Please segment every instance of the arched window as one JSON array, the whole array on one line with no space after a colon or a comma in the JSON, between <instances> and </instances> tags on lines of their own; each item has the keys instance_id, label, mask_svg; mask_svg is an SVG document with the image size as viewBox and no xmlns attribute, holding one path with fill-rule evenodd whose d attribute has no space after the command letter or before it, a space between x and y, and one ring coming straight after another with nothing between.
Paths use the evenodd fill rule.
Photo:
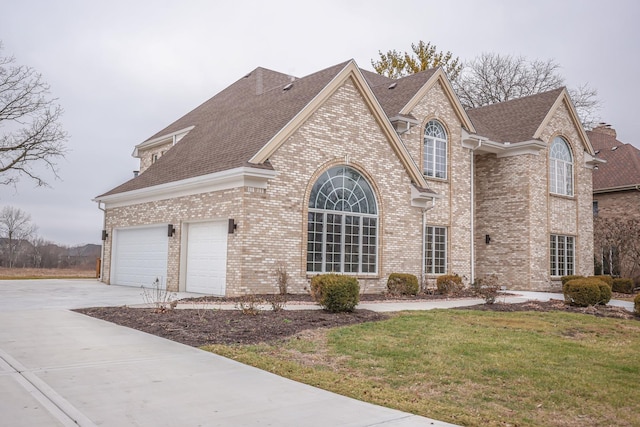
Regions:
<instances>
[{"instance_id":1,"label":"arched window","mask_svg":"<svg viewBox=\"0 0 640 427\"><path fill-rule=\"evenodd\" d=\"M424 135L424 154L423 171L426 176L431 177L446 179L447 161L447 134L442 124L435 120L431 120L426 124Z\"/></svg>"},{"instance_id":2,"label":"arched window","mask_svg":"<svg viewBox=\"0 0 640 427\"><path fill-rule=\"evenodd\" d=\"M377 250L378 216L377 205L374 193L368 181L356 170L347 166L336 166L323 173L313 186L309 200L307 252L307 272L377 273Z\"/></svg>"},{"instance_id":3,"label":"arched window","mask_svg":"<svg viewBox=\"0 0 640 427\"><path fill-rule=\"evenodd\" d=\"M549 174L551 193L570 196L573 196L573 160L570 148L567 142L561 137L556 137L553 142L550 149L550 169Z\"/></svg>"}]
</instances>

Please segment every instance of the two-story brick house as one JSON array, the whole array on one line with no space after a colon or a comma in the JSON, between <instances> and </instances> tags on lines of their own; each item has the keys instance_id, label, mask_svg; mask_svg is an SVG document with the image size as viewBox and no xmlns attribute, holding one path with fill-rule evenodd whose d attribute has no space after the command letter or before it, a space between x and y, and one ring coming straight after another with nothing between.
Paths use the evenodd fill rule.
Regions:
<instances>
[{"instance_id":1,"label":"two-story brick house","mask_svg":"<svg viewBox=\"0 0 640 427\"><path fill-rule=\"evenodd\" d=\"M562 274L591 274L593 270L591 171L594 162L593 151L564 89L469 111L463 109L444 73L437 68L394 80L358 68L352 60L299 79L259 67L135 148L134 155L140 159L140 174L95 199L105 211L103 282L137 286L151 283L157 276L168 289L223 295L276 292L275 268L284 265L291 277L290 292L306 292L311 275L333 271L357 276L365 293L383 291L389 273L402 272L432 278L445 273L457 273L471 280L481 275L496 274L503 285L515 288L550 289Z\"/></svg>"}]
</instances>

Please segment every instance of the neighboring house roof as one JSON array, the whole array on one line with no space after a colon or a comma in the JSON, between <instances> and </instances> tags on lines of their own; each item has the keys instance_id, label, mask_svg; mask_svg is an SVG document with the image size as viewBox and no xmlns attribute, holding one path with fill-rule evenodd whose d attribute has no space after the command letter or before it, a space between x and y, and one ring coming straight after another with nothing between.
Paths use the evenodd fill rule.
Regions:
<instances>
[{"instance_id":1,"label":"neighboring house roof","mask_svg":"<svg viewBox=\"0 0 640 427\"><path fill-rule=\"evenodd\" d=\"M467 110L468 114L476 128L477 133L496 142L509 142L514 143L532 140L538 129L564 89L560 88L551 91L481 107Z\"/></svg>"},{"instance_id":2,"label":"neighboring house roof","mask_svg":"<svg viewBox=\"0 0 640 427\"><path fill-rule=\"evenodd\" d=\"M640 150L631 144L626 144L617 140L617 135L614 129L607 125L601 125L586 133L589 138L598 157L606 161L606 163L598 165L598 168L593 171L593 188L594 192L602 192L632 188L640 185Z\"/></svg>"}]
</instances>

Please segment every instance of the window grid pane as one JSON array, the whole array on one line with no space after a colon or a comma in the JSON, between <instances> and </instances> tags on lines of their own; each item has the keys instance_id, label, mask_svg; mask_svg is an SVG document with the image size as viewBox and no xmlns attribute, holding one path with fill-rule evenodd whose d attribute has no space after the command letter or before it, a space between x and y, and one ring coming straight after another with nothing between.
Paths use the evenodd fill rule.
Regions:
<instances>
[{"instance_id":1,"label":"window grid pane","mask_svg":"<svg viewBox=\"0 0 640 427\"><path fill-rule=\"evenodd\" d=\"M551 145L549 153L549 185L551 193L571 196L573 195L573 161L570 147L566 141L560 137L556 137Z\"/></svg>"},{"instance_id":2,"label":"window grid pane","mask_svg":"<svg viewBox=\"0 0 640 427\"><path fill-rule=\"evenodd\" d=\"M428 274L442 274L446 273L446 227L441 227L427 226L425 232L425 272Z\"/></svg>"},{"instance_id":3,"label":"window grid pane","mask_svg":"<svg viewBox=\"0 0 640 427\"><path fill-rule=\"evenodd\" d=\"M309 201L307 244L307 272L377 273L377 203L371 186L359 172L347 166L338 166L325 171L313 186Z\"/></svg>"},{"instance_id":4,"label":"window grid pane","mask_svg":"<svg viewBox=\"0 0 640 427\"><path fill-rule=\"evenodd\" d=\"M441 123L435 120L428 122L425 128L423 146L424 153L423 156L423 173L427 176L446 179L447 159L447 135Z\"/></svg>"},{"instance_id":5,"label":"window grid pane","mask_svg":"<svg viewBox=\"0 0 640 427\"><path fill-rule=\"evenodd\" d=\"M570 236L555 235L551 235L550 240L550 272L551 276L558 276L573 275L575 270L575 250L574 237Z\"/></svg>"},{"instance_id":6,"label":"window grid pane","mask_svg":"<svg viewBox=\"0 0 640 427\"><path fill-rule=\"evenodd\" d=\"M344 272L359 272L360 252L360 218L356 216L345 216L344 249Z\"/></svg>"}]
</instances>

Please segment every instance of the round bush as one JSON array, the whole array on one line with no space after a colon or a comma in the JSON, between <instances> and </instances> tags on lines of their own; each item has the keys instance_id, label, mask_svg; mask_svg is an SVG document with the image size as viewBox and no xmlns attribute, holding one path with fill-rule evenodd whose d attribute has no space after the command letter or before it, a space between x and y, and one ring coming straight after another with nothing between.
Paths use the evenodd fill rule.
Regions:
<instances>
[{"instance_id":1,"label":"round bush","mask_svg":"<svg viewBox=\"0 0 640 427\"><path fill-rule=\"evenodd\" d=\"M314 276L311 281L311 294L316 302L328 311L333 312L349 312L354 310L359 301L359 293L360 289L356 277L335 274L331 273L322 275Z\"/></svg>"},{"instance_id":2,"label":"round bush","mask_svg":"<svg viewBox=\"0 0 640 427\"><path fill-rule=\"evenodd\" d=\"M590 276L590 278L593 278L598 279L608 284L611 289L613 285L613 278L609 275L597 275L595 276Z\"/></svg>"},{"instance_id":3,"label":"round bush","mask_svg":"<svg viewBox=\"0 0 640 427\"><path fill-rule=\"evenodd\" d=\"M633 293L634 285L632 278L617 278L613 279L612 290L614 292L630 294Z\"/></svg>"},{"instance_id":4,"label":"round bush","mask_svg":"<svg viewBox=\"0 0 640 427\"><path fill-rule=\"evenodd\" d=\"M586 277L579 275L566 275L568 276L563 276L562 275L561 280L563 287L569 281L576 279L581 279Z\"/></svg>"},{"instance_id":5,"label":"round bush","mask_svg":"<svg viewBox=\"0 0 640 427\"><path fill-rule=\"evenodd\" d=\"M437 277L436 282L437 289L439 293L444 295L455 294L461 291L464 286L462 282L462 278L456 274L451 274L449 275L444 275Z\"/></svg>"},{"instance_id":6,"label":"round bush","mask_svg":"<svg viewBox=\"0 0 640 427\"><path fill-rule=\"evenodd\" d=\"M636 314L636 315L640 316L640 294L638 294L634 299L634 310Z\"/></svg>"},{"instance_id":7,"label":"round bush","mask_svg":"<svg viewBox=\"0 0 640 427\"><path fill-rule=\"evenodd\" d=\"M602 282L597 285L599 285L600 293L600 299L598 303L599 304L605 305L611 300L612 294L612 290L608 283L601 281Z\"/></svg>"},{"instance_id":8,"label":"round bush","mask_svg":"<svg viewBox=\"0 0 640 427\"><path fill-rule=\"evenodd\" d=\"M598 304L602 300L601 293L600 284L607 286L605 283L597 279L589 278L584 278L580 279L573 279L564 284L563 290L565 301L566 303L574 306L585 307Z\"/></svg>"},{"instance_id":9,"label":"round bush","mask_svg":"<svg viewBox=\"0 0 640 427\"><path fill-rule=\"evenodd\" d=\"M416 295L419 290L419 285L418 280L416 276L411 274L393 273L388 277L387 288L388 292L393 295Z\"/></svg>"}]
</instances>

